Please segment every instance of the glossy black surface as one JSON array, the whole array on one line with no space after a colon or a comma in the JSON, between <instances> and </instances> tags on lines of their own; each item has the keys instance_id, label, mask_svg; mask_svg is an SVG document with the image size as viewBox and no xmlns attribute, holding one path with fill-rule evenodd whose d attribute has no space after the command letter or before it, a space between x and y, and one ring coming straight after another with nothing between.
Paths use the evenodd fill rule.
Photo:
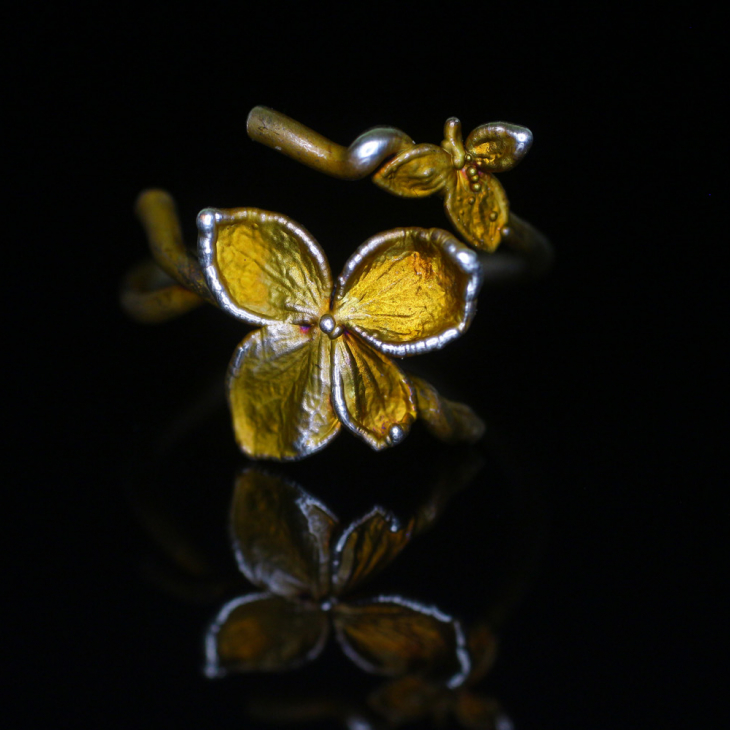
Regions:
<instances>
[{"instance_id":1,"label":"glossy black surface","mask_svg":"<svg viewBox=\"0 0 730 730\"><path fill-rule=\"evenodd\" d=\"M470 620L505 605L497 664L479 688L499 699L516 728L719 727L725 651L728 512L723 352L727 199L725 122L720 117L723 48L719 18L693 7L652 18L643 30L635 14L507 17L501 5L445 28L444 6L421 2L418 12L360 19L362 27L301 5L287 16L249 9L148 11L138 18L120 9L74 17L50 7L13 25L18 49L11 75L11 180L6 186L6 323L14 377L8 381L13 470L5 485L8 507L6 685L12 727L85 727L268 728L244 714L252 698L334 695L351 704L376 682L329 650L309 668L278 677L243 676L210 682L203 675L202 633L222 602L246 589L227 544L227 514L235 472L247 463L235 449L222 399L222 377L231 351L248 330L210 306L164 326L146 327L127 321L117 305L120 278L147 250L131 207L141 188L163 186L177 198L187 240L193 242L195 214L203 207L255 206L285 213L312 231L337 271L355 247L376 232L403 225L448 227L439 201L390 198L369 182L345 183L316 173L247 140L245 115L256 103L274 107L345 145L377 123L398 126L418 141L440 143L444 119L456 114L467 128L498 119L528 126L536 141L519 168L500 176L515 211L549 235L557 251L554 272L536 284L483 291L472 329L441 352L405 362L451 397L469 402L490 424L489 438L475 449L483 465L471 486L453 497L438 523L376 579L384 592L407 592ZM388 454L375 454L346 433L313 458L283 470L348 521L380 502L405 512L422 497L430 480L455 454L417 430ZM183 533L211 568L194 581L165 557L150 526L160 521ZM300 727L338 727L333 719ZM501 33L476 31L496 21Z\"/></svg>"}]
</instances>

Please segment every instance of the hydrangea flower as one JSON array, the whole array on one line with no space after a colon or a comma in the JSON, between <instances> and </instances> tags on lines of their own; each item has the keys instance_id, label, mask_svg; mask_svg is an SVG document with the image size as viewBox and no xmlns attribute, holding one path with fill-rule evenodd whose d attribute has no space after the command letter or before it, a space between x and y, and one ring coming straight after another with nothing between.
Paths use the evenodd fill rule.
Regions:
<instances>
[{"instance_id":1,"label":"hydrangea flower","mask_svg":"<svg viewBox=\"0 0 730 730\"><path fill-rule=\"evenodd\" d=\"M207 284L219 307L257 328L241 342L231 362L226 383L237 442L244 452L253 458L298 459L321 449L345 426L377 450L403 440L418 412L418 394L413 384L391 359L439 349L466 330L474 316L482 275L478 255L445 231L437 229L403 228L382 233L366 241L349 260L335 283L322 249L305 229L285 216L252 208L227 210L204 209L198 216L200 258Z\"/></svg>"}]
</instances>

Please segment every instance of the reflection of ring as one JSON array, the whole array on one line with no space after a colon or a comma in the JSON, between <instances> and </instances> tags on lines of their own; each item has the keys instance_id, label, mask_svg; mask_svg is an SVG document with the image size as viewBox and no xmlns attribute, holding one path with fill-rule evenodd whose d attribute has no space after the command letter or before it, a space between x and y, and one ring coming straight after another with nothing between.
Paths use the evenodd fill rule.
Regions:
<instances>
[{"instance_id":1,"label":"reflection of ring","mask_svg":"<svg viewBox=\"0 0 730 730\"><path fill-rule=\"evenodd\" d=\"M519 259L500 254L500 259L484 260L485 274L490 277L537 276L545 272L552 261L552 251L547 239L534 228L510 212L506 194L494 174L508 171L524 157L532 144L532 134L527 128L503 122L480 125L463 141L460 121L454 117L446 121L442 145L416 144L402 131L392 127L377 127L364 132L348 148L336 144L296 121L274 110L258 106L249 113L246 130L251 138L319 171L340 179L357 180L373 173L373 182L396 196L418 198L438 193L443 197L446 213L453 226L466 243L478 250L493 253L503 241L511 251L521 254Z\"/></svg>"},{"instance_id":2,"label":"reflection of ring","mask_svg":"<svg viewBox=\"0 0 730 730\"><path fill-rule=\"evenodd\" d=\"M388 356L402 357L440 348L469 328L482 278L477 256L447 232L436 229L403 228L376 235L359 248L346 265L343 273L334 283L323 251L307 231L283 215L247 208L225 211L206 209L198 216L200 264L183 246L171 197L162 191L146 191L138 200L138 213L148 233L153 256L171 280L162 287L166 296L157 296L140 285L123 291L123 303L139 320L158 321L175 314L177 300L190 308L181 291L188 290L259 329L249 334L240 345L229 367L228 392L237 440L243 451L254 458L299 459L325 446L344 425L377 450L398 442L405 436L418 415L435 435L445 440L476 440L484 430L481 421L465 406L447 401L423 380L406 377Z\"/></svg>"},{"instance_id":3,"label":"reflection of ring","mask_svg":"<svg viewBox=\"0 0 730 730\"><path fill-rule=\"evenodd\" d=\"M352 601L352 595L361 585L391 563L408 544L419 526L415 518L401 525L394 515L378 506L345 528L327 507L299 487L251 468L237 477L231 513L231 532L238 565L248 580L264 592L248 593L226 603L210 626L206 638L206 674L210 677L222 676L231 671L278 671L291 669L319 656L332 628L345 654L366 672L396 676L414 673L430 675L452 688L463 684L472 666L460 622L433 606L409 600L399 595L383 595Z\"/></svg>"}]
</instances>

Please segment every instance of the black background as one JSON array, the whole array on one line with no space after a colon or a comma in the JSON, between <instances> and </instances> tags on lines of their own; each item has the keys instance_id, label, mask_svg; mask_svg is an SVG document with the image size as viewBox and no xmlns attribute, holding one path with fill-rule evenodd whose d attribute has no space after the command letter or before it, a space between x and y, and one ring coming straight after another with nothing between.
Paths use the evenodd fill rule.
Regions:
<instances>
[{"instance_id":1,"label":"black background","mask_svg":"<svg viewBox=\"0 0 730 730\"><path fill-rule=\"evenodd\" d=\"M407 362L434 380L447 395L470 402L490 424L489 439L477 448L486 465L471 489L458 496L400 573L409 587L383 582L470 619L522 550L529 575L502 628L499 660L483 688L501 700L518 729L717 726L726 681L727 477L721 384L726 230L720 226L728 201L726 125L719 112L728 84L720 17L695 4L656 14L595 8L565 14L504 3L451 6L422 1L415 9L207 5L191 10L111 8L89 13L48 6L11 24L10 99L5 223L7 352L11 358L7 444L20 467L6 482L9 526L6 706L14 727L258 727L243 715L248 698L261 692L323 692L370 681L329 655L312 668L278 678L237 677L212 684L200 675L202 630L227 594L215 580L236 574L225 540L226 511L235 472L247 463L233 445L224 406L207 408L206 391L220 395L224 367L246 328L210 307L156 328L127 321L117 304L120 279L147 249L131 208L140 189L162 186L176 196L187 240L193 243L195 214L203 207L255 206L285 213L314 233L337 272L355 247L376 232L403 225L448 227L438 200L408 201L388 196L368 182L346 183L322 176L248 140L246 114L256 103L274 107L344 145L376 123L400 127L416 140L440 143L444 119L456 114L466 129L500 119L529 126L536 141L522 165L501 177L514 210L550 236L557 258L550 277L524 286L483 291L472 330L446 350ZM285 470L347 520L377 501L407 502L450 455L417 430L397 451L376 456L347 433L308 462ZM195 601L184 601L141 518L150 493L180 521L220 568ZM181 425L167 451L157 447Z\"/></svg>"}]
</instances>

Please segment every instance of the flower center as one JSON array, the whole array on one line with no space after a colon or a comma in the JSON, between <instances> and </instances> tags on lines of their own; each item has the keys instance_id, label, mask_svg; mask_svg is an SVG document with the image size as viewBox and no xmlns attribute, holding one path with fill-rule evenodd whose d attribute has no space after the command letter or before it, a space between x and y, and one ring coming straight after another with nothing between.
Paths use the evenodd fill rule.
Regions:
<instances>
[{"instance_id":1,"label":"flower center","mask_svg":"<svg viewBox=\"0 0 730 730\"><path fill-rule=\"evenodd\" d=\"M319 328L333 340L340 336L344 331L342 327L337 324L334 318L331 314L324 314L319 321Z\"/></svg>"}]
</instances>

